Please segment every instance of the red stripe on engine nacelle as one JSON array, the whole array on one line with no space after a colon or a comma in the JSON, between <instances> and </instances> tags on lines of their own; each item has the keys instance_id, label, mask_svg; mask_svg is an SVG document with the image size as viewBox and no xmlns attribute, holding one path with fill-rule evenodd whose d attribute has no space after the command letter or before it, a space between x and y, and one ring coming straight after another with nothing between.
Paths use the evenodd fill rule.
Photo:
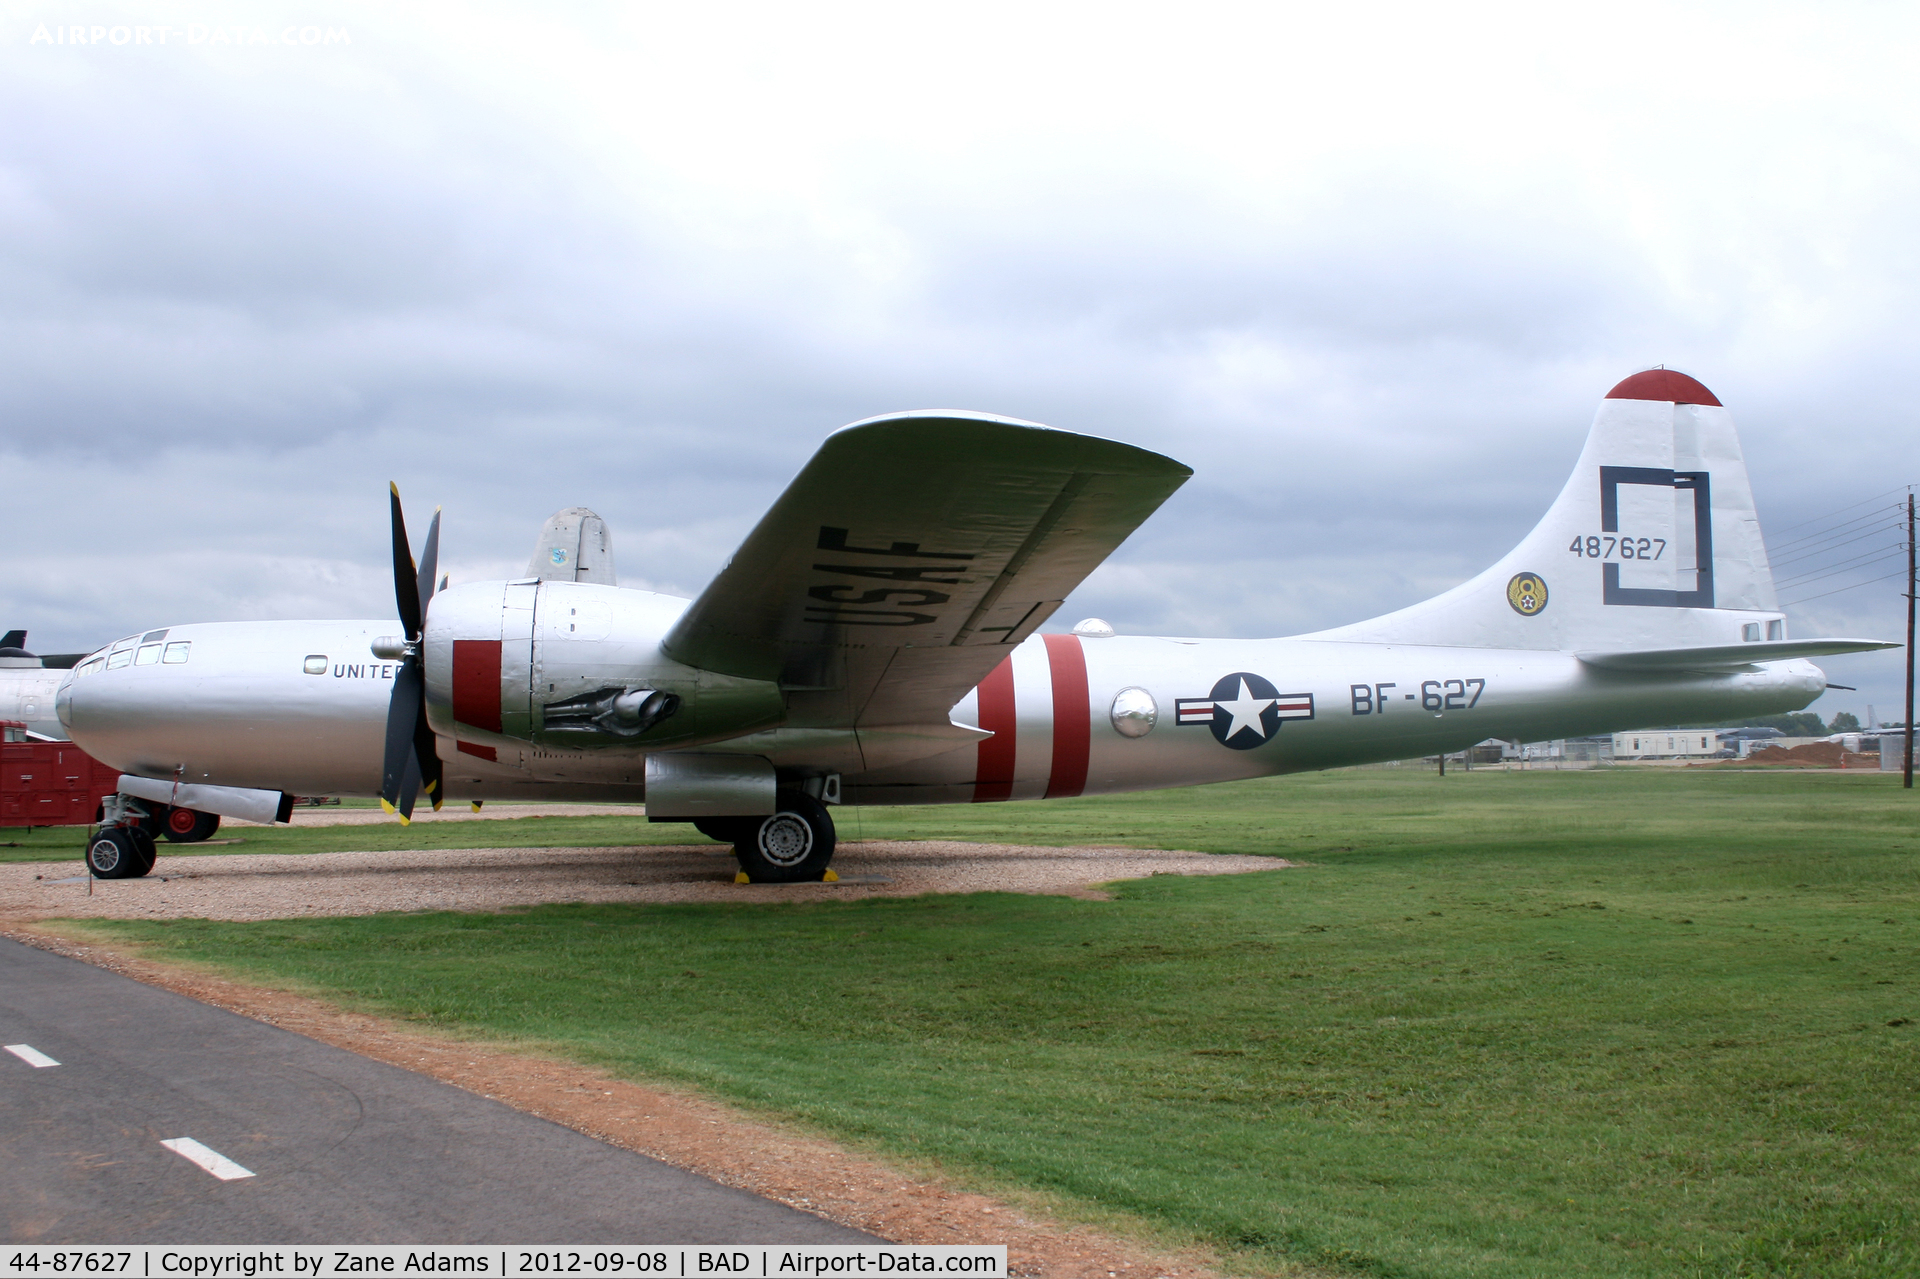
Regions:
<instances>
[{"instance_id":1,"label":"red stripe on engine nacelle","mask_svg":"<svg viewBox=\"0 0 1920 1279\"><path fill-rule=\"evenodd\" d=\"M1010 654L976 688L980 727L996 735L979 743L973 802L996 802L1010 799L1015 770L1017 722L1012 658Z\"/></svg>"},{"instance_id":2,"label":"red stripe on engine nacelle","mask_svg":"<svg viewBox=\"0 0 1920 1279\"><path fill-rule=\"evenodd\" d=\"M1053 708L1053 755L1046 798L1081 796L1085 788L1089 764L1091 720L1088 677L1081 637L1071 634L1048 634L1043 637L1050 666Z\"/></svg>"},{"instance_id":3,"label":"red stripe on engine nacelle","mask_svg":"<svg viewBox=\"0 0 1920 1279\"><path fill-rule=\"evenodd\" d=\"M454 720L474 728L497 733L502 730L501 688L502 642L498 640L454 640L453 645L452 678L452 707Z\"/></svg>"},{"instance_id":4,"label":"red stripe on engine nacelle","mask_svg":"<svg viewBox=\"0 0 1920 1279\"><path fill-rule=\"evenodd\" d=\"M481 745L461 741L456 743L458 751L492 762L498 762L496 747Z\"/></svg>"}]
</instances>

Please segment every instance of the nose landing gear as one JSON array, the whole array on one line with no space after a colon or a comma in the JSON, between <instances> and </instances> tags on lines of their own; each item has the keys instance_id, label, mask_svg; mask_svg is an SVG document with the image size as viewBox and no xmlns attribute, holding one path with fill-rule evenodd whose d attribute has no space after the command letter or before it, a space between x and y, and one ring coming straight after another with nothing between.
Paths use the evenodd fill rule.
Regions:
<instances>
[{"instance_id":1,"label":"nose landing gear","mask_svg":"<svg viewBox=\"0 0 1920 1279\"><path fill-rule=\"evenodd\" d=\"M155 864L157 856L154 840L150 834L139 825L115 825L101 828L88 845L86 859L91 875L101 879L139 878L150 872Z\"/></svg>"},{"instance_id":2,"label":"nose landing gear","mask_svg":"<svg viewBox=\"0 0 1920 1279\"><path fill-rule=\"evenodd\" d=\"M123 794L105 796L96 814L98 830L89 842L85 857L91 876L101 879L139 878L153 870L157 857L155 834L165 828L164 818Z\"/></svg>"}]
</instances>

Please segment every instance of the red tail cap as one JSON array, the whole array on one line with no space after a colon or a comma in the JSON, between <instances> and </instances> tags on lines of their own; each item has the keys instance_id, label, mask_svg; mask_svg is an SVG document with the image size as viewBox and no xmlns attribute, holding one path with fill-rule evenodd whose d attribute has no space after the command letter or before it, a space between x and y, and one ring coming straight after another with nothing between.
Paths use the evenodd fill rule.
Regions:
<instances>
[{"instance_id":1,"label":"red tail cap","mask_svg":"<svg viewBox=\"0 0 1920 1279\"><path fill-rule=\"evenodd\" d=\"M1675 370L1658 368L1637 373L1623 380L1607 393L1606 399L1633 399L1716 406L1722 403L1699 381Z\"/></svg>"}]
</instances>

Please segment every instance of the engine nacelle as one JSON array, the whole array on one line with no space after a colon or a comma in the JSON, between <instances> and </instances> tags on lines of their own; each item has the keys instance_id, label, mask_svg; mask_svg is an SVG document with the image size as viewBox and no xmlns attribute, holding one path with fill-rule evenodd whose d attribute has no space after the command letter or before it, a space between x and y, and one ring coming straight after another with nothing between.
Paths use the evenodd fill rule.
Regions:
<instances>
[{"instance_id":1,"label":"engine nacelle","mask_svg":"<svg viewBox=\"0 0 1920 1279\"><path fill-rule=\"evenodd\" d=\"M434 595L428 612L424 642L428 720L437 733L457 739L461 752L496 759L501 747L536 746L547 752L635 755L723 740L780 724L786 716L786 699L775 683L716 674L675 662L660 651L660 640L689 602L644 591L575 582L525 580L464 584Z\"/></svg>"}]
</instances>

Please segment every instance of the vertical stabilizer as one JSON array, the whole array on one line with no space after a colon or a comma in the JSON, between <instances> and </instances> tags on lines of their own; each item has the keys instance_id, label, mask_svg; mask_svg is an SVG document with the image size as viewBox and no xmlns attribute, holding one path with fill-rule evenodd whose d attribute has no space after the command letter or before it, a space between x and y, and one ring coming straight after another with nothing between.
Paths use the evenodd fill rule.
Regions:
<instances>
[{"instance_id":1,"label":"vertical stabilizer","mask_svg":"<svg viewBox=\"0 0 1920 1279\"><path fill-rule=\"evenodd\" d=\"M1372 620L1313 635L1325 639L1559 650L1672 648L1786 638L1744 463L1731 415L1703 384L1678 371L1654 368L1623 380L1602 400L1575 471L1545 517L1515 549L1486 572L1432 599Z\"/></svg>"},{"instance_id":2,"label":"vertical stabilizer","mask_svg":"<svg viewBox=\"0 0 1920 1279\"><path fill-rule=\"evenodd\" d=\"M545 580L587 582L610 586L617 585L610 534L603 520L588 508L567 508L550 517L542 527L527 575Z\"/></svg>"}]
</instances>

